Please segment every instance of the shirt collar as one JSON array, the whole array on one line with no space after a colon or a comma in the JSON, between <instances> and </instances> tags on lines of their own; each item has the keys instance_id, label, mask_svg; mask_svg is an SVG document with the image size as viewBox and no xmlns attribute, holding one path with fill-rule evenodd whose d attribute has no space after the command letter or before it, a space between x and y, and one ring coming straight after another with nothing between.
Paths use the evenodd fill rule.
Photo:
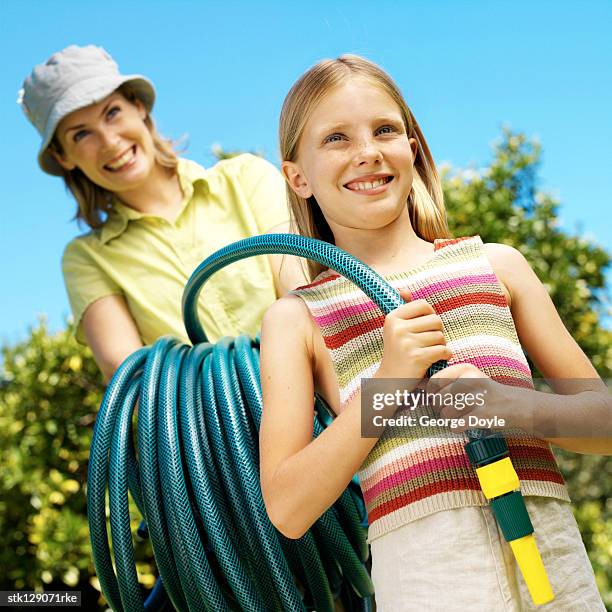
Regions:
<instances>
[{"instance_id":1,"label":"shirt collar","mask_svg":"<svg viewBox=\"0 0 612 612\"><path fill-rule=\"evenodd\" d=\"M126 205L117 198L114 198L108 217L101 230L100 239L103 245L122 234L126 229L130 221L134 221L151 215L136 210ZM210 180L209 171L198 164L190 160L179 158L178 161L177 171L180 185L183 193L183 201L181 209L182 211L191 199L193 195L196 183L201 182L206 188L210 189L209 182Z\"/></svg>"}]
</instances>

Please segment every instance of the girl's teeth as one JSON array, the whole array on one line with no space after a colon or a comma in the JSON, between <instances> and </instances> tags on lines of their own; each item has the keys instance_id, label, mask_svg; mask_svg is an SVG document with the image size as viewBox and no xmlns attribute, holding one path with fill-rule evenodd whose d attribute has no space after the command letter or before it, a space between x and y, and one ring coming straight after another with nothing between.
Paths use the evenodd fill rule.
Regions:
<instances>
[{"instance_id":1,"label":"girl's teeth","mask_svg":"<svg viewBox=\"0 0 612 612\"><path fill-rule=\"evenodd\" d=\"M372 182L365 181L363 182L353 183L354 187L358 190L367 190L376 188L381 186L385 184L388 180L384 179L378 179Z\"/></svg>"}]
</instances>

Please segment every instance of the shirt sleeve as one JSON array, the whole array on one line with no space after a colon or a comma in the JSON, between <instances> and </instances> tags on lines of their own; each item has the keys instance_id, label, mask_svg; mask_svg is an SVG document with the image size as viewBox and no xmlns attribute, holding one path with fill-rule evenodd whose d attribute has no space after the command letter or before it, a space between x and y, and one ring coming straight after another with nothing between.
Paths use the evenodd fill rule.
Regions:
<instances>
[{"instance_id":1,"label":"shirt sleeve","mask_svg":"<svg viewBox=\"0 0 612 612\"><path fill-rule=\"evenodd\" d=\"M244 154L244 161L240 173L240 180L261 233L265 233L279 224L287 223L290 217L287 202L285 182L279 170L272 164L263 158L249 154Z\"/></svg>"},{"instance_id":2,"label":"shirt sleeve","mask_svg":"<svg viewBox=\"0 0 612 612\"><path fill-rule=\"evenodd\" d=\"M110 295L122 294L120 287L104 272L96 262L92 249L83 238L76 238L68 244L64 251L62 259L62 269L64 281L76 327L76 339L83 344L87 344L82 326L82 318L88 306L100 298Z\"/></svg>"}]
</instances>

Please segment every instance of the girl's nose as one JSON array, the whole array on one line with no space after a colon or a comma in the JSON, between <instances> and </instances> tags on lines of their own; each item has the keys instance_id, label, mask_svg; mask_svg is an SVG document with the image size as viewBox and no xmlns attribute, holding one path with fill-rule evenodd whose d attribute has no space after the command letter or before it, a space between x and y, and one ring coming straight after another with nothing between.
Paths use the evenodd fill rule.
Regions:
<instances>
[{"instance_id":1,"label":"girl's nose","mask_svg":"<svg viewBox=\"0 0 612 612\"><path fill-rule=\"evenodd\" d=\"M370 140L364 141L358 145L358 148L354 158L355 165L371 164L382 161L382 153L376 143Z\"/></svg>"}]
</instances>

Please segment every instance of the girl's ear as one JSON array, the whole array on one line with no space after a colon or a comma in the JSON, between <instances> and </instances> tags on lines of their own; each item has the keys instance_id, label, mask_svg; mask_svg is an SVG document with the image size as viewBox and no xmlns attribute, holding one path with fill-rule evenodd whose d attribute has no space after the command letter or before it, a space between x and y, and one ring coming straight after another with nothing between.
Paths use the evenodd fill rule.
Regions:
<instances>
[{"instance_id":1,"label":"girl's ear","mask_svg":"<svg viewBox=\"0 0 612 612\"><path fill-rule=\"evenodd\" d=\"M303 174L301 169L297 163L288 161L284 161L281 165L281 170L286 180L293 191L300 197L304 199L307 199L313 195L312 191L311 191L305 176Z\"/></svg>"},{"instance_id":2,"label":"girl's ear","mask_svg":"<svg viewBox=\"0 0 612 612\"><path fill-rule=\"evenodd\" d=\"M414 138L410 138L409 141L410 146L411 146L413 158L413 163L416 161L416 157L418 152L418 143L416 139Z\"/></svg>"}]
</instances>

